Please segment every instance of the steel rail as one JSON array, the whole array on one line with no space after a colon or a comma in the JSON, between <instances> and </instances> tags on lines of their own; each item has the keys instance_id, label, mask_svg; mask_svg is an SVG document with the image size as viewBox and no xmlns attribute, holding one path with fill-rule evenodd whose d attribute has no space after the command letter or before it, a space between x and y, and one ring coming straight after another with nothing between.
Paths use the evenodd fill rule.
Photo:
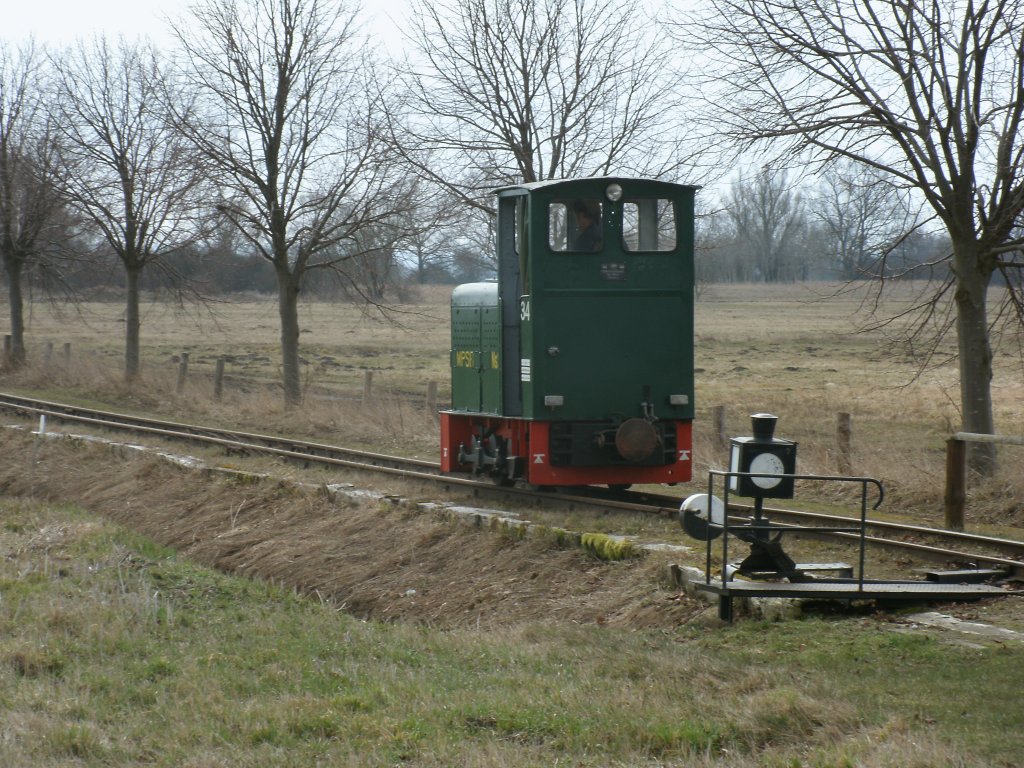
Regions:
<instances>
[{"instance_id":1,"label":"steel rail","mask_svg":"<svg viewBox=\"0 0 1024 768\"><path fill-rule=\"evenodd\" d=\"M869 529L883 530L897 534L927 536L950 542L988 546L1010 555L1019 557L1024 561L1024 541L994 537L986 535L876 519L867 519L866 524ZM764 513L768 515L799 520L810 520L827 525L843 524L848 525L860 525L858 518L819 512L812 512L772 507L764 507ZM729 513L739 512L744 513L753 511L753 505L729 503ZM673 501L676 497L662 496L647 496L662 507ZM918 548L927 549L927 545L916 545L912 542L899 542L909 549ZM869 536L869 541L880 542L892 540ZM1024 562L1012 560L1019 566ZM938 547L937 552L948 551Z\"/></svg>"},{"instance_id":2,"label":"steel rail","mask_svg":"<svg viewBox=\"0 0 1024 768\"><path fill-rule=\"evenodd\" d=\"M469 489L476 493L517 498L575 509L581 504L619 511L676 516L681 499L672 496L643 493L628 494L626 499L608 498L606 493L586 491L582 494L548 493L528 488L500 486L471 477L441 474L439 465L431 462L231 429L221 429L88 408L0 393L0 409L78 423L101 429L119 429L165 438L218 446L229 450L262 453L292 460L310 461L350 469L382 473ZM903 549L943 558L993 564L1019 571L1024 570L1024 542L881 520L868 520L868 527L908 535L931 536L943 540L993 547L1010 554L1021 556L1019 560L873 536L866 537L867 543L878 546ZM859 523L856 519L838 515L777 508L764 508L766 514L821 522L827 525ZM748 505L730 503L730 512L743 512L753 509ZM831 533L836 538L848 538L851 534ZM801 530L805 534L814 534L813 530Z\"/></svg>"},{"instance_id":3,"label":"steel rail","mask_svg":"<svg viewBox=\"0 0 1024 768\"><path fill-rule=\"evenodd\" d=\"M242 452L262 453L284 458L385 474L461 487L498 496L511 496L563 506L573 509L583 504L594 505L594 499L576 495L543 493L531 488L501 486L468 476L442 475L439 464L421 460L363 451L255 433L186 424L80 407L0 393L0 410L27 413L103 429L113 429L221 447ZM609 500L601 503L602 507L627 511L652 511L633 503Z\"/></svg>"},{"instance_id":4,"label":"steel rail","mask_svg":"<svg viewBox=\"0 0 1024 768\"><path fill-rule=\"evenodd\" d=\"M967 561L974 564L981 563L1000 566L1008 569L1015 573L1024 572L1024 559L1018 560L980 553L970 553L946 548L895 539L865 536L866 543L878 546L912 551L930 555L944 560ZM830 535L836 538L856 540L858 537L854 534L839 532ZM814 535L814 530L801 529L800 533L807 535Z\"/></svg>"},{"instance_id":5,"label":"steel rail","mask_svg":"<svg viewBox=\"0 0 1024 768\"><path fill-rule=\"evenodd\" d=\"M931 536L952 541L988 546L1024 556L1024 542L967 532L946 530L911 524L869 519L866 527L886 530L908 535ZM835 521L852 522L855 518L794 510L765 508L765 513L789 518L831 522Z\"/></svg>"},{"instance_id":6,"label":"steel rail","mask_svg":"<svg viewBox=\"0 0 1024 768\"><path fill-rule=\"evenodd\" d=\"M0 393L0 409L27 412L105 429L117 428L179 439L210 443L241 450L259 451L292 457L332 459L331 463L344 464L345 460L338 457L350 457L353 466L396 467L413 467L415 471L439 473L439 464L421 460L342 448L325 444L230 429L222 429L86 408Z\"/></svg>"}]
</instances>

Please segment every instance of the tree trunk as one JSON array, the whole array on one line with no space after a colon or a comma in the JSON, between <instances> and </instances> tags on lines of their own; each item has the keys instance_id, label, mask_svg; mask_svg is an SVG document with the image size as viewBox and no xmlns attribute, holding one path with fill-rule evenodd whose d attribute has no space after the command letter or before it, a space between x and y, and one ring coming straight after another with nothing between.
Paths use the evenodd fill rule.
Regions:
<instances>
[{"instance_id":1,"label":"tree trunk","mask_svg":"<svg viewBox=\"0 0 1024 768\"><path fill-rule=\"evenodd\" d=\"M126 266L126 274L127 290L125 314L126 323L125 336L125 379L129 382L135 381L139 377L141 367L140 358L140 286L141 268L137 266Z\"/></svg>"},{"instance_id":2,"label":"tree trunk","mask_svg":"<svg viewBox=\"0 0 1024 768\"><path fill-rule=\"evenodd\" d=\"M957 325L961 394L962 422L964 431L985 434L994 434L994 421L991 394L991 382L993 377L992 358L987 317L987 289L991 274L980 264L976 244L964 245L954 244L954 262L957 279L955 299L957 308ZM967 459L970 467L985 477L994 474L996 467L996 448L994 444L971 443Z\"/></svg>"},{"instance_id":3,"label":"tree trunk","mask_svg":"<svg viewBox=\"0 0 1024 768\"><path fill-rule=\"evenodd\" d=\"M300 404L301 398L299 359L298 281L287 271L277 270L279 296L278 301L281 329L281 343L284 402L286 409L294 408Z\"/></svg>"},{"instance_id":4,"label":"tree trunk","mask_svg":"<svg viewBox=\"0 0 1024 768\"><path fill-rule=\"evenodd\" d=\"M5 266L8 278L9 290L11 342L10 365L14 368L19 368L25 363L26 355L24 336L24 311L21 279L22 273L22 260L15 258L5 259Z\"/></svg>"}]
</instances>

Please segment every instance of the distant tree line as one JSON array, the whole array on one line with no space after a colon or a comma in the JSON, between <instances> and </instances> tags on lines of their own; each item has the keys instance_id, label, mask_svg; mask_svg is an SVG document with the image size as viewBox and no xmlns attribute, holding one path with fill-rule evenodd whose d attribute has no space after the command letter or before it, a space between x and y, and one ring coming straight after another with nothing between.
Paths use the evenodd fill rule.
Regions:
<instances>
[{"instance_id":1,"label":"distant tree line","mask_svg":"<svg viewBox=\"0 0 1024 768\"><path fill-rule=\"evenodd\" d=\"M795 181L787 172L763 169L749 176L739 172L716 209L708 210L708 201L698 222L696 267L698 279L703 282L788 282L814 280L855 281L880 278L929 280L948 277L951 243L945 232L920 228L920 205L915 206L912 197L890 185L882 174L847 162L839 164L820 177Z\"/></svg>"}]
</instances>

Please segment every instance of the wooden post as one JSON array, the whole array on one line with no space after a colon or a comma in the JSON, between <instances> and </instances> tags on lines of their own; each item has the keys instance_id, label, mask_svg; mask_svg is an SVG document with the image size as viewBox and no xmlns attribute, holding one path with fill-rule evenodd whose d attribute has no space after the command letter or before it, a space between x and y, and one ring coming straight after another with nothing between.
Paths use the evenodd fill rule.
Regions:
<instances>
[{"instance_id":1,"label":"wooden post","mask_svg":"<svg viewBox=\"0 0 1024 768\"><path fill-rule=\"evenodd\" d=\"M428 381L426 399L426 406L428 411L436 422L438 420L437 399L437 392L438 386L437 381Z\"/></svg>"},{"instance_id":2,"label":"wooden post","mask_svg":"<svg viewBox=\"0 0 1024 768\"><path fill-rule=\"evenodd\" d=\"M945 524L947 529L960 531L964 531L964 511L966 499L966 458L967 454L965 441L954 438L947 439L946 468L945 514Z\"/></svg>"},{"instance_id":3,"label":"wooden post","mask_svg":"<svg viewBox=\"0 0 1024 768\"><path fill-rule=\"evenodd\" d=\"M12 357L13 343L11 334L4 335L3 350L3 365L5 368L10 365Z\"/></svg>"},{"instance_id":4,"label":"wooden post","mask_svg":"<svg viewBox=\"0 0 1024 768\"><path fill-rule=\"evenodd\" d=\"M369 402L372 397L373 370L366 370L364 375L363 398L363 403Z\"/></svg>"},{"instance_id":5,"label":"wooden post","mask_svg":"<svg viewBox=\"0 0 1024 768\"><path fill-rule=\"evenodd\" d=\"M63 357L65 369L70 367L71 353L71 342L65 342L63 346Z\"/></svg>"},{"instance_id":6,"label":"wooden post","mask_svg":"<svg viewBox=\"0 0 1024 768\"><path fill-rule=\"evenodd\" d=\"M852 472L851 451L852 418L850 413L846 412L841 412L837 414L837 430L836 434L837 452L837 466L839 474L849 476Z\"/></svg>"},{"instance_id":7,"label":"wooden post","mask_svg":"<svg viewBox=\"0 0 1024 768\"><path fill-rule=\"evenodd\" d=\"M725 406L713 406L712 415L713 428L718 447L723 448L727 446L728 440L726 426L726 411Z\"/></svg>"},{"instance_id":8,"label":"wooden post","mask_svg":"<svg viewBox=\"0 0 1024 768\"><path fill-rule=\"evenodd\" d=\"M44 363L47 368L49 368L52 362L53 353L54 345L52 341L47 341L44 352Z\"/></svg>"},{"instance_id":9,"label":"wooden post","mask_svg":"<svg viewBox=\"0 0 1024 768\"><path fill-rule=\"evenodd\" d=\"M224 373L225 367L225 356L221 356L216 360L214 382L214 398L218 401L222 399Z\"/></svg>"},{"instance_id":10,"label":"wooden post","mask_svg":"<svg viewBox=\"0 0 1024 768\"><path fill-rule=\"evenodd\" d=\"M179 367L176 388L177 394L182 394L184 391L189 359L189 353L183 352L180 357Z\"/></svg>"}]
</instances>

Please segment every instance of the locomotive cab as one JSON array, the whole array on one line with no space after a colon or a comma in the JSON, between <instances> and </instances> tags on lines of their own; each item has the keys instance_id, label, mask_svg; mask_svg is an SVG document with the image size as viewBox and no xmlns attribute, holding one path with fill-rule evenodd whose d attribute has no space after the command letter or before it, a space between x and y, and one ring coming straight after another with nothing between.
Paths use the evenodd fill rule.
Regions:
<instances>
[{"instance_id":1,"label":"locomotive cab","mask_svg":"<svg viewBox=\"0 0 1024 768\"><path fill-rule=\"evenodd\" d=\"M696 187L649 180L606 177L516 185L498 190L498 282L457 287L452 298L452 409L442 413L442 468L446 471L470 469L506 481L521 477L535 485L674 483L690 480L691 423L693 416L693 200Z\"/></svg>"}]
</instances>

